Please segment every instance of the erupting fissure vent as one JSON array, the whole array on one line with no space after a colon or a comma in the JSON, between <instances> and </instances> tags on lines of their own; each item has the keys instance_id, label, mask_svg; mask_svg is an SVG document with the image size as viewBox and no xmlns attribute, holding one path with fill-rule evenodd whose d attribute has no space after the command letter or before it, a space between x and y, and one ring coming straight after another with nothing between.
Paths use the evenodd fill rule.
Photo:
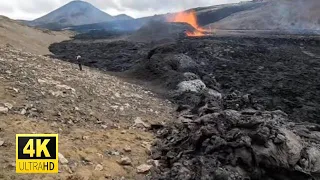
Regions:
<instances>
[{"instance_id":1,"label":"erupting fissure vent","mask_svg":"<svg viewBox=\"0 0 320 180\"><path fill-rule=\"evenodd\" d=\"M178 13L175 15L169 18L168 19L169 22L174 22L187 23L192 26L195 30L193 31L187 31L186 34L188 36L202 36L206 35L203 33L207 31L206 30L198 25L196 13L193 11L189 11L191 12L182 12Z\"/></svg>"}]
</instances>

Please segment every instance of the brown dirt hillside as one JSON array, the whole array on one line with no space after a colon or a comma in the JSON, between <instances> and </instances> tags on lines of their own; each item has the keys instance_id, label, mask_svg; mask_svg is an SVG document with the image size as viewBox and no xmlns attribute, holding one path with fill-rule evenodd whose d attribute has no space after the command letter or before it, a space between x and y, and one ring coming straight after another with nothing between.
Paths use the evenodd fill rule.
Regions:
<instances>
[{"instance_id":1,"label":"brown dirt hillside","mask_svg":"<svg viewBox=\"0 0 320 180\"><path fill-rule=\"evenodd\" d=\"M137 85L128 83L123 80L96 70L84 67L84 71L79 71L76 65L58 60L19 51L9 47L0 47L0 179L11 180L62 180L67 179L72 180L127 179L142 179L145 174L137 174L137 167L143 164L155 162L148 162L151 144L154 139L152 133L148 132L140 121L148 124L165 122L171 120L172 104L165 100L159 99L149 91ZM59 151L69 162L59 165L60 173L51 175L20 175L15 173L15 136L19 133L59 133ZM123 166L117 162L126 156L132 160L131 165Z\"/></svg>"},{"instance_id":2,"label":"brown dirt hillside","mask_svg":"<svg viewBox=\"0 0 320 180\"><path fill-rule=\"evenodd\" d=\"M68 40L72 33L67 31L61 32L57 32L46 30L42 30L29 27L21 24L4 16L0 16L0 45L4 45L9 44L14 47L21 49L25 51L30 52L41 55L50 54L48 49L49 45L56 42L60 42L64 40Z\"/></svg>"},{"instance_id":3,"label":"brown dirt hillside","mask_svg":"<svg viewBox=\"0 0 320 180\"><path fill-rule=\"evenodd\" d=\"M220 29L228 29L259 30L320 30L320 20L319 16L320 2L319 0L265 0L266 4L259 8L252 10L244 11L234 14L215 23L208 25L208 27Z\"/></svg>"}]
</instances>

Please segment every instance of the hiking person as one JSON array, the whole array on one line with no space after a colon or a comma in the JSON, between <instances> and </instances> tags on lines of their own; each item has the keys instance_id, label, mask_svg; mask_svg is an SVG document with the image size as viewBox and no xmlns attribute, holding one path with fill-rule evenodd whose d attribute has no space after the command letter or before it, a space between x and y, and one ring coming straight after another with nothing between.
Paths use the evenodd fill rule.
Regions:
<instances>
[{"instance_id":1,"label":"hiking person","mask_svg":"<svg viewBox=\"0 0 320 180\"><path fill-rule=\"evenodd\" d=\"M76 57L77 61L77 62L79 66L80 71L84 70L82 68L81 60L81 56L79 55Z\"/></svg>"}]
</instances>

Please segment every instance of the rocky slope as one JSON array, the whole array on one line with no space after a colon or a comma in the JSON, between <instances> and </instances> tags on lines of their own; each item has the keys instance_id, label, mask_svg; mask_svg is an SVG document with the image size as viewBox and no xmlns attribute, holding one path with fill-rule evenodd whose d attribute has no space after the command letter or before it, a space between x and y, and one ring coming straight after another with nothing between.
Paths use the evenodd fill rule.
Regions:
<instances>
[{"instance_id":1,"label":"rocky slope","mask_svg":"<svg viewBox=\"0 0 320 180\"><path fill-rule=\"evenodd\" d=\"M143 78L154 80L163 80L161 84L171 89L176 87L178 81L186 78L177 72L181 61L173 55L178 54L184 54L190 56L193 60L183 59L181 63L191 64L192 73L196 73L199 77L215 76L217 80L221 83L224 91L229 92L235 89L240 91L250 93L266 110L276 110L280 109L289 114L291 120L302 121L319 122L320 113L319 78L319 38L307 37L281 36L261 37L256 35L253 37L239 37L235 36L190 38L183 38L177 41L162 44L152 48L155 44L129 42L124 40L118 41L98 40L92 41L88 40L84 41L77 40L67 41L50 46L50 50L58 57L71 62L75 62L74 54L81 54L84 64L104 70L111 71L122 71L133 70L138 66L137 74ZM205 79L210 87L212 83L210 79Z\"/></svg>"},{"instance_id":2,"label":"rocky slope","mask_svg":"<svg viewBox=\"0 0 320 180\"><path fill-rule=\"evenodd\" d=\"M128 70L132 72L131 77L139 77L159 84L168 89L163 93L170 94L171 99L179 105L178 109L179 119L154 132L159 138L151 152L151 156L158 165L153 168L148 178L154 180L261 180L304 180L319 179L320 166L319 93L319 67L320 41L319 37L289 36L219 37L183 38L171 43L165 43L152 48L153 44L103 40L91 41L68 41L51 46L51 50L68 61L75 62L71 55L83 52L90 52L83 54L85 64L105 70L120 71Z\"/></svg>"},{"instance_id":3,"label":"rocky slope","mask_svg":"<svg viewBox=\"0 0 320 180\"><path fill-rule=\"evenodd\" d=\"M6 17L0 15L0 45L4 45L8 44L17 48L22 49L26 51L38 54L48 54L50 53L48 49L49 45L53 43L68 40L71 35L71 32L57 32L46 30L41 30L33 28L28 27Z\"/></svg>"},{"instance_id":4,"label":"rocky slope","mask_svg":"<svg viewBox=\"0 0 320 180\"><path fill-rule=\"evenodd\" d=\"M245 11L234 14L215 23L208 25L208 27L220 29L231 29L260 30L320 30L320 22L319 15L320 1L316 0L290 0L292 1L283 0L277 1L271 0L266 2L266 4L259 8Z\"/></svg>"},{"instance_id":5,"label":"rocky slope","mask_svg":"<svg viewBox=\"0 0 320 180\"><path fill-rule=\"evenodd\" d=\"M274 111L255 110L251 107L254 103L249 96L236 91L230 94L221 94L214 91L211 93L205 92L205 86L199 79L197 80L183 82L185 87L188 82L189 89L194 95L201 97L201 102L194 107L189 108L186 106L180 108L180 116L178 121L157 132L159 139L155 147L152 151L152 156L154 160L159 160L160 166L155 168L150 179L155 180L233 180L304 180L319 179L320 165L320 130L318 124L305 123L294 123L288 119L288 115L280 110ZM239 110L233 110L240 106Z\"/></svg>"},{"instance_id":6,"label":"rocky slope","mask_svg":"<svg viewBox=\"0 0 320 180\"><path fill-rule=\"evenodd\" d=\"M286 38L279 36L277 38L253 37L220 37L186 38L174 43L161 45L151 50L139 72L144 72L146 77L157 79L162 78L162 82L173 90L172 97L179 105L179 120L156 132L159 138L150 156L159 161L159 166L153 169L150 179L155 180L296 180L304 180L319 179L320 165L320 133L319 124L310 123L311 119L319 123L319 100L315 99L319 90L318 72L319 64L319 48L313 48L320 44L319 38L290 36ZM261 100L272 96L272 102L264 104ZM259 101L256 95L262 97Z\"/></svg>"},{"instance_id":7,"label":"rocky slope","mask_svg":"<svg viewBox=\"0 0 320 180\"><path fill-rule=\"evenodd\" d=\"M158 98L149 91L139 86L128 83L123 80L90 68L85 67L83 71L79 71L76 65L45 57L23 52L9 47L0 47L0 179L114 179L141 179L154 162L148 160L148 155L153 138L152 134L146 131L151 124L164 122L171 119L172 104ZM67 161L60 160L60 173L56 175L16 175L15 170L15 133L59 133L59 152L65 157Z\"/></svg>"}]
</instances>

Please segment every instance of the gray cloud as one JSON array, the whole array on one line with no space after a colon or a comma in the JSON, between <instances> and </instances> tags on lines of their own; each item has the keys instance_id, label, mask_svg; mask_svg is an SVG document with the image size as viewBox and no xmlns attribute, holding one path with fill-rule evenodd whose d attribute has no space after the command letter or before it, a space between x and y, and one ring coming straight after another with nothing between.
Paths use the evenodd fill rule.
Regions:
<instances>
[{"instance_id":1,"label":"gray cloud","mask_svg":"<svg viewBox=\"0 0 320 180\"><path fill-rule=\"evenodd\" d=\"M214 5L218 4L239 2L241 0L176 0L87 0L87 2L91 3L95 6L111 14L124 13L128 14L132 16L139 17L147 15L153 15L159 13L178 11L195 7ZM71 1L72 0L15 0L3 1L1 0L0 5L0 14L14 18L19 18L23 19L27 17L30 18L30 17L37 18L38 16L43 15Z\"/></svg>"},{"instance_id":2,"label":"gray cloud","mask_svg":"<svg viewBox=\"0 0 320 180\"><path fill-rule=\"evenodd\" d=\"M0 2L0 13L9 13L14 11L14 8L8 4L4 3L5 2Z\"/></svg>"},{"instance_id":3,"label":"gray cloud","mask_svg":"<svg viewBox=\"0 0 320 180\"><path fill-rule=\"evenodd\" d=\"M19 1L18 5L16 6L19 10L30 13L42 13L49 12L53 10L61 5L61 2L56 0L49 0L51 1L45 0L29 0L27 1Z\"/></svg>"}]
</instances>

